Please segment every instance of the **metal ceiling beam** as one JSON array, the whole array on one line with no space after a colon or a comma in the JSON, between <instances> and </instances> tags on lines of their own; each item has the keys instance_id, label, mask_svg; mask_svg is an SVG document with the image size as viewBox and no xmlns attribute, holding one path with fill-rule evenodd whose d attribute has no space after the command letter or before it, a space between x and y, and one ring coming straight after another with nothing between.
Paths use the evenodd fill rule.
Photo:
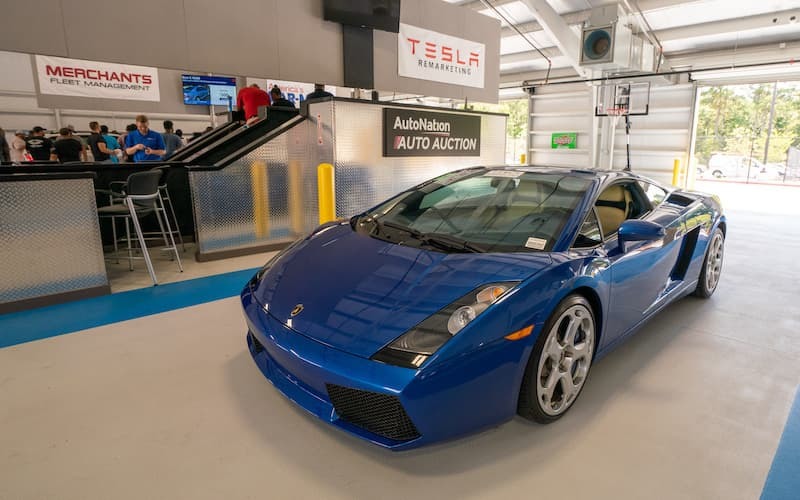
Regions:
<instances>
[{"instance_id":1,"label":"metal ceiling beam","mask_svg":"<svg viewBox=\"0 0 800 500\"><path fill-rule=\"evenodd\" d=\"M735 33L752 29L766 28L791 24L788 17L795 16L800 16L800 8L782 11L725 20L714 21L683 26L656 31L657 35L662 42L704 36L712 34ZM778 19L774 24L773 19ZM800 33L800 25L797 32Z\"/></svg>"},{"instance_id":2,"label":"metal ceiling beam","mask_svg":"<svg viewBox=\"0 0 800 500\"><path fill-rule=\"evenodd\" d=\"M572 66L578 74L584 74L584 69L579 65L580 51L580 44L579 37L572 31L570 27L546 0L521 0L534 14L543 29L556 44L562 55L566 56Z\"/></svg>"},{"instance_id":3,"label":"metal ceiling beam","mask_svg":"<svg viewBox=\"0 0 800 500\"><path fill-rule=\"evenodd\" d=\"M695 2L688 2L685 0L643 0L639 2L639 7L645 14L662 9ZM572 25L579 25L589 18L592 9L587 9L564 14L561 17L566 23ZM518 29L524 33L541 31L542 27L537 21L517 24ZM517 35L515 31L508 27L503 27L501 31L501 37L505 37Z\"/></svg>"},{"instance_id":4,"label":"metal ceiling beam","mask_svg":"<svg viewBox=\"0 0 800 500\"><path fill-rule=\"evenodd\" d=\"M778 44L772 43L742 48L735 50L720 50L671 58L669 63L673 69L690 69L699 70L703 68L729 66L732 70L738 65L757 64L761 63L765 64L788 60L800 60L800 41L786 42L784 49L778 48ZM521 84L524 81L544 81L546 71L525 71L524 72L508 73L500 76L500 87L504 88ZM573 79L579 78L571 68L559 68L551 70L549 79L550 81L568 78ZM633 74L630 78L636 78Z\"/></svg>"},{"instance_id":5,"label":"metal ceiling beam","mask_svg":"<svg viewBox=\"0 0 800 500\"><path fill-rule=\"evenodd\" d=\"M480 0L469 0L467 1L458 3L457 5L473 9L473 10L480 11L487 9L486 5ZM518 0L490 0L493 6L497 7L517 1Z\"/></svg>"},{"instance_id":6,"label":"metal ceiling beam","mask_svg":"<svg viewBox=\"0 0 800 500\"><path fill-rule=\"evenodd\" d=\"M797 9L772 13L719 21L714 21L655 31L656 35L662 43L666 42L716 34L731 33L736 33L750 29L762 28L790 24L789 17L800 14ZM540 57L536 51L525 51L512 54L501 55L500 64L513 63L536 59ZM541 48L547 54L552 53L556 46ZM779 19L775 24L772 19ZM800 37L800 31L797 36Z\"/></svg>"}]
</instances>

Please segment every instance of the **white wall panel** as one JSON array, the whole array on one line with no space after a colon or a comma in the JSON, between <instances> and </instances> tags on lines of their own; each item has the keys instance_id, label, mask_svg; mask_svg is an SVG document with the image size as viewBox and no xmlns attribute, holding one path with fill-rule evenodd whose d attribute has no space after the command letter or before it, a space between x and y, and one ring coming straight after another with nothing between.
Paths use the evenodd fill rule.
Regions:
<instances>
[{"instance_id":1,"label":"white wall panel","mask_svg":"<svg viewBox=\"0 0 800 500\"><path fill-rule=\"evenodd\" d=\"M538 165L569 166L579 168L596 168L592 156L593 140L600 141L603 122L613 118L601 117L597 119L597 130L593 130L594 112L592 101L592 86L581 84L555 85L536 88L530 100L530 163ZM685 167L689 159L695 85L691 84L651 86L649 114L645 116L631 116L631 162L633 170L668 184L672 179L673 162L677 157ZM617 122L614 145L613 162L614 169L624 169L626 164L626 142L624 117L620 117ZM551 134L557 132L577 132L577 148L573 150L565 149L550 149Z\"/></svg>"}]
</instances>

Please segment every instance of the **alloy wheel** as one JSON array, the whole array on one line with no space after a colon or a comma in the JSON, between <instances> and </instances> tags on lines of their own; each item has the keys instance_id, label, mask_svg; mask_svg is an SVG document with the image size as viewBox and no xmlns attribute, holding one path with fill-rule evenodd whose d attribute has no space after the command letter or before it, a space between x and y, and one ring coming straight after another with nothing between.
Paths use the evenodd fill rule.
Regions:
<instances>
[{"instance_id":1,"label":"alloy wheel","mask_svg":"<svg viewBox=\"0 0 800 500\"><path fill-rule=\"evenodd\" d=\"M575 400L585 382L592 361L595 338L595 325L591 312L583 305L577 304L568 308L561 314L548 333L539 361L537 373L537 396L541 408L548 416L557 416L565 412Z\"/></svg>"},{"instance_id":2,"label":"alloy wheel","mask_svg":"<svg viewBox=\"0 0 800 500\"><path fill-rule=\"evenodd\" d=\"M705 275L706 283L706 288L709 292L715 290L720 278L723 259L723 236L718 232L714 234L714 235L709 245L708 255L706 265Z\"/></svg>"}]
</instances>

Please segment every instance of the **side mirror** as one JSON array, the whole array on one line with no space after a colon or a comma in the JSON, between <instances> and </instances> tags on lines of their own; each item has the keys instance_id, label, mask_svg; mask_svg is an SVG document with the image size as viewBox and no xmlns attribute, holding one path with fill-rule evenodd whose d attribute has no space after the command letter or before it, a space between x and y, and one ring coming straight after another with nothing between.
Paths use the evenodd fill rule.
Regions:
<instances>
[{"instance_id":1,"label":"side mirror","mask_svg":"<svg viewBox=\"0 0 800 500\"><path fill-rule=\"evenodd\" d=\"M620 226L618 232L618 238L620 242L645 241L656 241L662 239L665 235L665 228L659 224L650 221L634 220L626 220Z\"/></svg>"}]
</instances>

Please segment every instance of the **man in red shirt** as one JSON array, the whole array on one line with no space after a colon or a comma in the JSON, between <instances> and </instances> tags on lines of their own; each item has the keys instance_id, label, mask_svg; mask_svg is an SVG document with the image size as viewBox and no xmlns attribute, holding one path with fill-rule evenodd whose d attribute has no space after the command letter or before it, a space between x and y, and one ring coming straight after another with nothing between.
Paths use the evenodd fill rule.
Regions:
<instances>
[{"instance_id":1,"label":"man in red shirt","mask_svg":"<svg viewBox=\"0 0 800 500\"><path fill-rule=\"evenodd\" d=\"M253 84L248 87L243 88L238 92L237 99L237 109L244 112L245 120L249 120L254 117L258 117L258 108L262 106L269 106L271 103L270 96L256 84Z\"/></svg>"}]
</instances>

